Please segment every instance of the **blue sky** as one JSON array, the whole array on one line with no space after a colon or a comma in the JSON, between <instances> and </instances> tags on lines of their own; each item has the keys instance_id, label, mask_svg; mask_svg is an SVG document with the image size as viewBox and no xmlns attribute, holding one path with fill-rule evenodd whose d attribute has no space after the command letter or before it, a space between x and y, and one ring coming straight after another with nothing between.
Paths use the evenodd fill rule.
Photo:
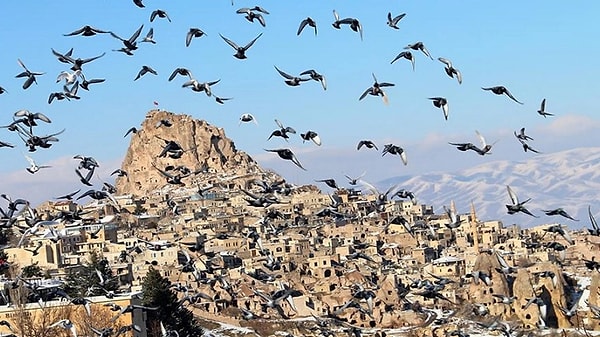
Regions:
<instances>
[{"instance_id":1,"label":"blue sky","mask_svg":"<svg viewBox=\"0 0 600 337\"><path fill-rule=\"evenodd\" d=\"M380 181L390 176L456 169L487 160L525 158L511 132L522 127L547 134L535 135L545 153L573 147L597 145L597 96L599 72L596 17L600 4L588 0L574 5L565 2L519 1L423 1L401 2L375 1L234 1L180 1L146 0L142 10L129 1L86 1L82 2L25 0L3 3L0 37L4 47L0 57L0 85L9 92L0 96L0 124L10 124L14 112L21 109L45 113L53 122L39 126L34 132L42 135L66 129L55 146L29 154L40 164L51 163L55 168L30 176L26 171L25 148L18 136L0 128L0 139L17 145L15 149L0 148L0 172L13 180L17 171L30 192L47 193L60 187L49 183L67 169L75 187L78 182L70 167L77 164L71 157L82 153L96 158L108 173L119 166L130 140L122 136L130 126L139 126L154 100L160 102L160 108L206 120L223 128L238 148L297 183L369 171L369 181ZM105 56L82 67L87 78L105 78L107 82L93 86L90 92L80 90L81 100L47 103L48 95L63 88L55 82L58 73L69 68L51 55L51 47L62 53L73 47L75 57L87 58L106 52ZM63 37L86 24L127 38L143 23L142 37L152 26L157 45L142 44L132 57L111 50L121 48L121 43L109 35ZM212 88L215 95L235 98L221 106L204 94L181 88L182 76L169 83L167 77L177 67L188 67L199 81L222 80ZM373 139L380 147L389 142L404 147L409 157L408 167L380 154L354 150L360 139ZM302 143L298 135L288 143L279 139L265 140L276 127L275 117L301 133L312 129L320 134L324 146ZM499 140L493 156L483 157L456 151L447 142L477 141L474 130L480 130L490 141ZM312 80L297 87L287 87L273 66L293 74L312 68L327 76L327 92ZM415 72L405 59L389 64L405 45L422 41L434 57L434 62L417 51ZM379 98L369 96L360 102L357 97L372 84L371 72L380 80L397 84L386 90L391 103L386 107ZM332 27L334 9L343 17L357 17L364 27L364 42L345 25L339 31ZM245 20L235 9L259 5L268 10L265 28ZM262 149L291 147L308 171L303 172ZM233 58L234 51L219 37L219 33L242 45L263 32L263 35L247 53L246 61ZM13 77L21 71L16 58L20 58L30 70L45 72L29 90L22 90L23 80ZM504 97L480 90L481 86L505 85L525 105L519 105ZM463 74L463 85L448 77L437 57L449 58ZM450 117L447 122L427 98L440 95L449 99ZM318 37L307 28L300 37L295 35L299 22L309 15L318 22ZM190 47L185 48L185 34L191 26L200 28L208 35L193 40ZM407 13L396 31L385 25L388 10L394 14ZM543 97L548 99L547 110L557 115L547 120L535 113ZM159 19L149 23L150 12L159 8L167 11L173 22ZM240 114L251 112L260 123L237 126ZM143 64L158 70L158 76L148 75L133 81ZM0 182L0 190L16 194L14 181ZM561 131L561 124L575 129ZM576 131L584 125L586 132Z\"/></svg>"}]
</instances>

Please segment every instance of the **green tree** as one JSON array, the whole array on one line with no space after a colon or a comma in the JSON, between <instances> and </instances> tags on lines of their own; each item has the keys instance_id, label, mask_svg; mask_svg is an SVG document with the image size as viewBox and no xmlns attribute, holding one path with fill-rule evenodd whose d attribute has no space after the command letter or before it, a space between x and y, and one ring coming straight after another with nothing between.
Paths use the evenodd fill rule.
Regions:
<instances>
[{"instance_id":1,"label":"green tree","mask_svg":"<svg viewBox=\"0 0 600 337\"><path fill-rule=\"evenodd\" d=\"M180 337L192 337L201 336L204 331L195 318L192 312L185 307L179 304L177 296L171 288L171 282L162 276L158 270L151 267L144 278L142 284L143 296L142 301L143 305L150 307L158 307L159 309L155 311L148 311L147 315L148 319L149 336L160 336L160 331L153 331L152 328L156 329L162 321L166 329L178 331Z\"/></svg>"},{"instance_id":2,"label":"green tree","mask_svg":"<svg viewBox=\"0 0 600 337\"><path fill-rule=\"evenodd\" d=\"M88 264L83 265L79 268L73 268L69 270L66 280L66 285L65 290L70 297L81 297L105 295L109 292L113 292L117 290L119 286L118 279L114 277L107 260L94 251L90 255ZM101 278L98 274L98 271L101 275ZM102 278L103 284L100 283Z\"/></svg>"},{"instance_id":3,"label":"green tree","mask_svg":"<svg viewBox=\"0 0 600 337\"><path fill-rule=\"evenodd\" d=\"M24 278L41 277L45 276L42 270L39 266L37 262L36 263L26 266L22 269L22 277Z\"/></svg>"},{"instance_id":4,"label":"green tree","mask_svg":"<svg viewBox=\"0 0 600 337\"><path fill-rule=\"evenodd\" d=\"M9 273L9 269L10 265L8 261L8 256L4 250L0 250L0 274L2 275L6 275Z\"/></svg>"},{"instance_id":5,"label":"green tree","mask_svg":"<svg viewBox=\"0 0 600 337\"><path fill-rule=\"evenodd\" d=\"M0 246L3 246L8 244L11 238L11 231L5 228L1 228L0 231Z\"/></svg>"}]
</instances>

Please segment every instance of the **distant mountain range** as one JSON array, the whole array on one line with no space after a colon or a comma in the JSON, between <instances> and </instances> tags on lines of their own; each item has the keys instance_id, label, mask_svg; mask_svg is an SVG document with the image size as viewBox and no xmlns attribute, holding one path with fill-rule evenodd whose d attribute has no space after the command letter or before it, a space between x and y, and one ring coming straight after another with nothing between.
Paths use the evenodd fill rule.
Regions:
<instances>
[{"instance_id":1,"label":"distant mountain range","mask_svg":"<svg viewBox=\"0 0 600 337\"><path fill-rule=\"evenodd\" d=\"M559 222L572 228L590 227L587 209L591 204L592 213L598 218L600 214L600 147L574 149L550 154L533 155L530 159L519 161L498 161L490 162L452 173L432 173L415 176L400 176L386 179L376 184L378 188L385 191L391 186L400 183L402 187L413 192L420 202L434 207L434 213L442 213L442 205L449 205L451 200L455 201L458 213L468 213L473 201L479 220L502 220L505 226L516 223L524 227L529 227L542 224ZM507 214L505 204L511 203L507 191L507 184L518 196L520 201L532 198L526 205L531 212L540 218L535 218L521 213L512 215ZM558 216L547 216L541 211L562 207L569 215L581 221L574 221Z\"/></svg>"}]
</instances>

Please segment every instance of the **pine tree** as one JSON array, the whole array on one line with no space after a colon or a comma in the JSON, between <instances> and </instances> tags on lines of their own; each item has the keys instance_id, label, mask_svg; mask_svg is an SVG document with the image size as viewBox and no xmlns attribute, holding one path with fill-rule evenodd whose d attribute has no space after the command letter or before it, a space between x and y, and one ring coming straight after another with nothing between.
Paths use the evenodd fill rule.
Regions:
<instances>
[{"instance_id":1,"label":"pine tree","mask_svg":"<svg viewBox=\"0 0 600 337\"><path fill-rule=\"evenodd\" d=\"M109 265L108 261L95 252L91 252L89 260L89 263L79 268L69 270L66 281L65 291L72 297L81 297L105 295L108 292L115 291L119 288L118 280L113 275ZM100 283L100 278L96 270L100 272L105 282L101 287Z\"/></svg>"},{"instance_id":2,"label":"pine tree","mask_svg":"<svg viewBox=\"0 0 600 337\"><path fill-rule=\"evenodd\" d=\"M183 306L179 305L177 296L171 288L171 282L162 276L158 270L151 267L144 278L142 286L143 295L142 304L149 307L158 307L159 309L155 311L148 311L147 317L149 322L148 327L150 328L159 326L161 321L167 330L174 330L178 332L180 337L194 337L201 336L204 332L203 328L199 325L192 312ZM160 331L150 331L149 336L160 336Z\"/></svg>"}]
</instances>

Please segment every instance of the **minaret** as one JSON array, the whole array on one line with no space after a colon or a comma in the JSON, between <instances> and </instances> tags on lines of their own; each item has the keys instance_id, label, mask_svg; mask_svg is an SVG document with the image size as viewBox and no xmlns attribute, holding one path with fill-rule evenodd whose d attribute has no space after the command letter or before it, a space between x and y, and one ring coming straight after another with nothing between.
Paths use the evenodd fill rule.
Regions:
<instances>
[{"instance_id":1,"label":"minaret","mask_svg":"<svg viewBox=\"0 0 600 337\"><path fill-rule=\"evenodd\" d=\"M470 218L471 222L472 236L473 234L474 250L476 254L480 253L479 241L478 236L479 233L478 228L478 221L476 215L475 207L473 202L471 202Z\"/></svg>"}]
</instances>

